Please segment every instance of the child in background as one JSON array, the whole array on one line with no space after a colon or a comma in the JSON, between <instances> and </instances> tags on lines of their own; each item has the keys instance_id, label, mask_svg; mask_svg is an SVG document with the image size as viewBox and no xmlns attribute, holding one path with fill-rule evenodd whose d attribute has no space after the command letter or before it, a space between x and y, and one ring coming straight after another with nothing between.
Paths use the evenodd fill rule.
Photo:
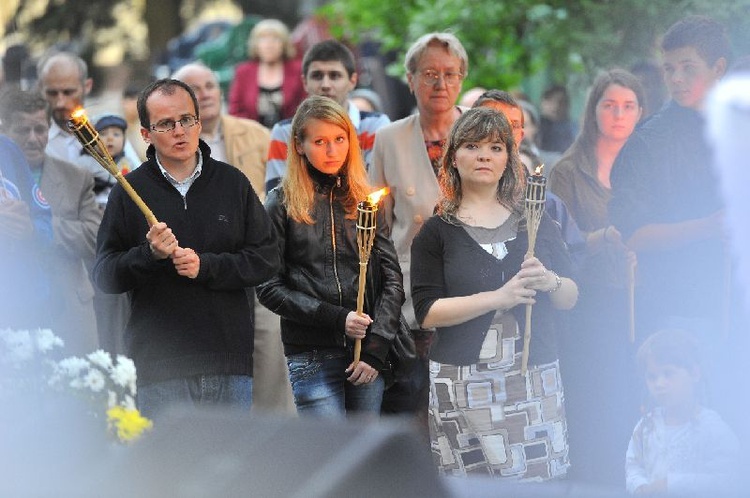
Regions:
<instances>
[{"instance_id":1,"label":"child in background","mask_svg":"<svg viewBox=\"0 0 750 498\"><path fill-rule=\"evenodd\" d=\"M124 176L134 168L130 160L125 154L125 132L127 128L127 124L123 117L115 115L105 115L96 120L95 127L113 159Z\"/></svg>"},{"instance_id":2,"label":"child in background","mask_svg":"<svg viewBox=\"0 0 750 498\"><path fill-rule=\"evenodd\" d=\"M646 384L655 407L638 422L630 441L626 456L626 486L629 493L638 495L665 494L684 496L697 496L724 495L732 490L732 481L735 475L739 449L738 441L729 427L717 413L700 405L699 398L701 375L699 352L696 341L688 333L677 330L664 330L651 335L638 350L637 357L639 371L645 375Z\"/></svg>"}]
</instances>

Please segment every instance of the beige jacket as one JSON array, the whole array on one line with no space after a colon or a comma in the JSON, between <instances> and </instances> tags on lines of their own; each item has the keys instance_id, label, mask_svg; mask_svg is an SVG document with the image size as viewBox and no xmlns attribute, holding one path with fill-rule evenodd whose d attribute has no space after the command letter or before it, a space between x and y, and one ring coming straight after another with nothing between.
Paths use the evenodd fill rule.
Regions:
<instances>
[{"instance_id":1,"label":"beige jacket","mask_svg":"<svg viewBox=\"0 0 750 498\"><path fill-rule=\"evenodd\" d=\"M270 131L259 123L250 119L240 118L224 114L221 118L221 122L228 163L238 168L246 175L262 203L265 198L265 173L270 141Z\"/></svg>"}]
</instances>

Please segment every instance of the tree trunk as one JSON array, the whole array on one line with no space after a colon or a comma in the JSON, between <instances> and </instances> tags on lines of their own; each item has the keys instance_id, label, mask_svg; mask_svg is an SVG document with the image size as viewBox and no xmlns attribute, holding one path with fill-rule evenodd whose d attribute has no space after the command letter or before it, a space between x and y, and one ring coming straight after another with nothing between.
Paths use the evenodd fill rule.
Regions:
<instances>
[{"instance_id":1,"label":"tree trunk","mask_svg":"<svg viewBox=\"0 0 750 498\"><path fill-rule=\"evenodd\" d=\"M145 19L148 30L148 43L150 50L150 59L153 64L157 64L159 60L166 48L167 42L172 38L181 34L183 29L183 23L179 13L182 2L182 0L160 0L156 1L147 1L145 11Z\"/></svg>"}]
</instances>

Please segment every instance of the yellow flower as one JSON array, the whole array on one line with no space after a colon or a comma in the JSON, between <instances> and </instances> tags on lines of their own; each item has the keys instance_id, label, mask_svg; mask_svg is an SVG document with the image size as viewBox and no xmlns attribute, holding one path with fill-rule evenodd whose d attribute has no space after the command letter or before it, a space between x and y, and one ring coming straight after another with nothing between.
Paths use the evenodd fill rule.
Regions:
<instances>
[{"instance_id":1,"label":"yellow flower","mask_svg":"<svg viewBox=\"0 0 750 498\"><path fill-rule=\"evenodd\" d=\"M122 442L129 442L137 439L146 430L152 428L153 424L148 418L143 417L137 409L128 409L118 405L107 410L108 424L109 428L116 431L118 439Z\"/></svg>"}]
</instances>

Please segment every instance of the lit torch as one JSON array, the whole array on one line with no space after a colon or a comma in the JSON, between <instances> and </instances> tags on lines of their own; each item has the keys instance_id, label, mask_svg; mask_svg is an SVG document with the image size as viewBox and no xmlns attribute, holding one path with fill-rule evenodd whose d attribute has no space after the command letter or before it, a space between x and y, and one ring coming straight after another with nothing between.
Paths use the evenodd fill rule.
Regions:
<instances>
[{"instance_id":1,"label":"lit torch","mask_svg":"<svg viewBox=\"0 0 750 498\"><path fill-rule=\"evenodd\" d=\"M142 199L135 191L127 180L123 176L101 139L98 133L89 120L84 109L79 107L78 109L74 110L68 122L68 126L87 152L107 171L112 175L125 190L130 197L136 204L145 216L149 226L151 226L157 223L157 219Z\"/></svg>"},{"instance_id":2,"label":"lit torch","mask_svg":"<svg viewBox=\"0 0 750 498\"><path fill-rule=\"evenodd\" d=\"M376 233L376 220L378 208L378 203L382 197L388 194L389 190L387 187L376 191L368 195L367 199L358 203L357 208L358 215L356 229L357 241L359 257L359 282L357 300L357 314L362 316L364 309L365 288L367 267ZM361 339L355 339L354 356L352 365L355 366L359 362L361 351Z\"/></svg>"},{"instance_id":3,"label":"lit torch","mask_svg":"<svg viewBox=\"0 0 750 498\"><path fill-rule=\"evenodd\" d=\"M524 259L533 258L537 234L538 229L544 209L546 200L546 178L542 175L543 171L544 165L542 164L535 168L534 174L527 177L527 183L525 203L525 210L528 238L528 249ZM527 370L530 345L532 305L527 303L526 308L523 354L522 355L521 375L525 375Z\"/></svg>"}]
</instances>

